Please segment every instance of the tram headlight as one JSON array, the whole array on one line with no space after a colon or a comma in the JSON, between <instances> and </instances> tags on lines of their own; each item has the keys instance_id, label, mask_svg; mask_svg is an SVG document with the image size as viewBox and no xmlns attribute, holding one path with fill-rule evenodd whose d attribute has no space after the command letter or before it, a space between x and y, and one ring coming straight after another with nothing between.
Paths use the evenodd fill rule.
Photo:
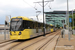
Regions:
<instances>
[{"instance_id":1,"label":"tram headlight","mask_svg":"<svg viewBox=\"0 0 75 50\"><path fill-rule=\"evenodd\" d=\"M19 35L21 35L21 32L19 32Z\"/></svg>"}]
</instances>

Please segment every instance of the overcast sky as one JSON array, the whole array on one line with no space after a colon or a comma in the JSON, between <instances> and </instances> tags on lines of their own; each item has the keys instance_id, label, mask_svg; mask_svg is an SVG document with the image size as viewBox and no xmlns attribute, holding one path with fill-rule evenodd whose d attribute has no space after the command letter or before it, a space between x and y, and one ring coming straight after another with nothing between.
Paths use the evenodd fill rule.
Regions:
<instances>
[{"instance_id":1,"label":"overcast sky","mask_svg":"<svg viewBox=\"0 0 75 50\"><path fill-rule=\"evenodd\" d=\"M36 4L32 2L43 1L41 0L0 0L0 24L4 24L5 18L6 16L11 15L11 17L18 16L25 16L30 18L34 18L32 19L36 20L36 11L40 11L41 11L41 12L39 16L39 21L42 21L42 6L41 7L38 3ZM67 8L66 5L67 7L67 0L55 0L49 3L45 6L45 12L48 12L56 10L65 10L66 12ZM71 10L75 9L75 5L74 7L75 3L75 0L69 0L69 10ZM38 9L36 10L34 8L34 7ZM41 3L39 4L43 5ZM50 8L51 6L51 10ZM45 0L45 1L46 1L47 0ZM46 3L45 2L45 4L46 4Z\"/></svg>"}]
</instances>

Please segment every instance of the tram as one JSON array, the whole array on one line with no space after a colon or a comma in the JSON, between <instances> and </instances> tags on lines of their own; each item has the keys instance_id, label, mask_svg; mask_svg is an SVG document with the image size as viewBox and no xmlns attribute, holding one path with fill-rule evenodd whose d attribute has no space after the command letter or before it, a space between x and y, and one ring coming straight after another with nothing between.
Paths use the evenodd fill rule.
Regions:
<instances>
[{"instance_id":1,"label":"tram","mask_svg":"<svg viewBox=\"0 0 75 50\"><path fill-rule=\"evenodd\" d=\"M19 40L28 39L38 36L43 35L43 23L42 22L38 22L30 19L24 16L19 16L15 17L12 17L10 23L10 39L14 39ZM52 31L50 32L54 31L49 29L53 29L51 28L54 27L47 24L45 24L45 33L48 32Z\"/></svg>"}]
</instances>

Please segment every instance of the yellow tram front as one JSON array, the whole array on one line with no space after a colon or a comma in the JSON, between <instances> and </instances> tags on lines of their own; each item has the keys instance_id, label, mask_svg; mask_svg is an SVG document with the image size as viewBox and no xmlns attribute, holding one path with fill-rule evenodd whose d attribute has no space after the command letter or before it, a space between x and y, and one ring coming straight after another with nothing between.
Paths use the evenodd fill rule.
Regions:
<instances>
[{"instance_id":1,"label":"yellow tram front","mask_svg":"<svg viewBox=\"0 0 75 50\"><path fill-rule=\"evenodd\" d=\"M28 20L27 18L19 17L15 17L11 19L10 26L10 39L18 39L18 40L22 39L26 39L30 38L29 33L29 29L27 29L27 26L26 27L23 25L26 25L25 23L27 19Z\"/></svg>"}]
</instances>

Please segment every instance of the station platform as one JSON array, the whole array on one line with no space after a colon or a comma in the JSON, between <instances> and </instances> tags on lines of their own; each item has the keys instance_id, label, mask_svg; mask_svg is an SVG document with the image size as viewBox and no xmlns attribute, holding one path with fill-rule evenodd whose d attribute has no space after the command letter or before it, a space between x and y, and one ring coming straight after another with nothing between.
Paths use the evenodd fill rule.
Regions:
<instances>
[{"instance_id":1,"label":"station platform","mask_svg":"<svg viewBox=\"0 0 75 50\"><path fill-rule=\"evenodd\" d=\"M71 37L69 41L68 34L68 30L65 30L65 37L63 39L61 35L60 36L55 47L55 50L75 50L75 35L71 34L71 36L69 37Z\"/></svg>"}]
</instances>

